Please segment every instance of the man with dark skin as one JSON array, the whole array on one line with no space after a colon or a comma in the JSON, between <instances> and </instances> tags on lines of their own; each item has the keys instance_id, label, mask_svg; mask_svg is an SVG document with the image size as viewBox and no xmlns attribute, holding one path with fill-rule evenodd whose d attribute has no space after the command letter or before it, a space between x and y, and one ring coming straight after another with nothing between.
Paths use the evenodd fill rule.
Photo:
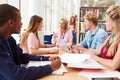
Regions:
<instances>
[{"instance_id":1,"label":"man with dark skin","mask_svg":"<svg viewBox=\"0 0 120 80\"><path fill-rule=\"evenodd\" d=\"M47 75L51 73L55 70L56 70L60 67L61 63L60 59L56 58L58 57L41 56L36 56L27 54L23 54L23 53L22 49L18 47L16 43L14 38L10 35L15 34L19 34L22 25L20 11L16 8L15 7L8 4L1 4L0 7L0 80L35 80ZM30 61L44 61L46 60L50 60L51 62L52 63L44 66L35 67L31 67L25 68L26 67L21 67L21 64L26 64Z\"/></svg>"}]
</instances>

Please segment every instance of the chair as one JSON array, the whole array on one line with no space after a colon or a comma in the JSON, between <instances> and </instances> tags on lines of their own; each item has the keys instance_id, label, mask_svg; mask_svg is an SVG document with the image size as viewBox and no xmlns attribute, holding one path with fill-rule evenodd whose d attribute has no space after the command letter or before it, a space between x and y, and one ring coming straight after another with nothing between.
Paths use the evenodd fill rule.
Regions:
<instances>
[{"instance_id":1,"label":"chair","mask_svg":"<svg viewBox=\"0 0 120 80\"><path fill-rule=\"evenodd\" d=\"M53 44L51 42L52 36L53 34L49 35L44 35L44 44Z\"/></svg>"}]
</instances>

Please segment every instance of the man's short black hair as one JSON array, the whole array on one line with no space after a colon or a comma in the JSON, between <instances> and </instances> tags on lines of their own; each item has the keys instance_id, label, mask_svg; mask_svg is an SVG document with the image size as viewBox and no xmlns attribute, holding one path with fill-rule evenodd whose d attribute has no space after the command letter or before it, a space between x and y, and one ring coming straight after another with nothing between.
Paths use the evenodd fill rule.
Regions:
<instances>
[{"instance_id":1,"label":"man's short black hair","mask_svg":"<svg viewBox=\"0 0 120 80\"><path fill-rule=\"evenodd\" d=\"M10 19L16 20L17 14L18 11L19 13L19 10L13 6L8 4L1 4L0 7L0 28L2 26Z\"/></svg>"}]
</instances>

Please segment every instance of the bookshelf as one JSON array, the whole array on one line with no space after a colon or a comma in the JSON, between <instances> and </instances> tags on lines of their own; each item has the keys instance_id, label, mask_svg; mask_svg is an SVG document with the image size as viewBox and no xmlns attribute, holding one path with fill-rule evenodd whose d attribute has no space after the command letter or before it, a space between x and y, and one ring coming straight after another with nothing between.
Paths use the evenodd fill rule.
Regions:
<instances>
[{"instance_id":1,"label":"bookshelf","mask_svg":"<svg viewBox=\"0 0 120 80\"><path fill-rule=\"evenodd\" d=\"M99 22L104 22L105 20L105 12L107 8L108 7L81 7L80 10L80 22L83 22L83 16L87 13L94 13L98 16L99 20Z\"/></svg>"}]
</instances>

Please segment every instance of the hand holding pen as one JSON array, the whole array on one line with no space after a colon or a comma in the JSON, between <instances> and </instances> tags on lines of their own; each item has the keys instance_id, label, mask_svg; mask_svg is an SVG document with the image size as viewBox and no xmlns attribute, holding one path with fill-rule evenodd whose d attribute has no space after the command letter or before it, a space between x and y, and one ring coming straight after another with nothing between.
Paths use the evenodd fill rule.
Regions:
<instances>
[{"instance_id":1,"label":"hand holding pen","mask_svg":"<svg viewBox=\"0 0 120 80\"><path fill-rule=\"evenodd\" d=\"M79 53L79 48L80 50L79 46L75 45L71 45L67 48L69 49L71 53Z\"/></svg>"},{"instance_id":2,"label":"hand holding pen","mask_svg":"<svg viewBox=\"0 0 120 80\"><path fill-rule=\"evenodd\" d=\"M50 65L53 71L58 69L61 65L61 61L59 57L49 57L51 58L48 58L52 60Z\"/></svg>"}]
</instances>

